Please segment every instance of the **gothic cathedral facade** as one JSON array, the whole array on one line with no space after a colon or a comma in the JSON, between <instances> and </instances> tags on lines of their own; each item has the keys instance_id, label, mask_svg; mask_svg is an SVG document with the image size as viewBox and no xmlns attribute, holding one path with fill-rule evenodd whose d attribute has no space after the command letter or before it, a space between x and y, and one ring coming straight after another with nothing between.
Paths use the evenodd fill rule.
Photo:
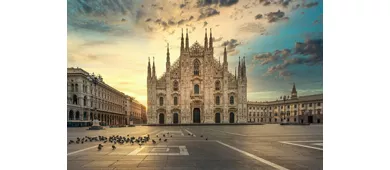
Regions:
<instances>
[{"instance_id":1,"label":"gothic cathedral facade","mask_svg":"<svg viewBox=\"0 0 390 170\"><path fill-rule=\"evenodd\" d=\"M214 58L213 38L210 28L210 36L208 40L207 35L207 29L205 34L204 47L197 42L193 43L191 47L189 46L188 29L186 35L184 44L183 30L181 37L180 56L171 66L170 59L169 47L167 48L166 65L166 72L159 78L157 78L154 60L152 68L149 60L148 64L147 87L147 116L148 124L170 124L215 123L247 123L247 81L245 59L239 60L237 76L235 71L234 75L228 71L228 67L226 46L224 50L223 62L222 64Z\"/></svg>"}]
</instances>

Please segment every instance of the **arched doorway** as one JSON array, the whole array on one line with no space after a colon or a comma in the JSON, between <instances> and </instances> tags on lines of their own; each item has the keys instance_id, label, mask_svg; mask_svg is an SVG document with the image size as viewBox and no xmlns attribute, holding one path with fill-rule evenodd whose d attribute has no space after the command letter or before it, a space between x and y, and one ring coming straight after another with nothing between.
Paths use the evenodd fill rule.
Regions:
<instances>
[{"instance_id":1,"label":"arched doorway","mask_svg":"<svg viewBox=\"0 0 390 170\"><path fill-rule=\"evenodd\" d=\"M179 123L179 119L178 116L179 118L178 113L174 113L173 116L173 122L174 124L178 124Z\"/></svg>"},{"instance_id":2,"label":"arched doorway","mask_svg":"<svg viewBox=\"0 0 390 170\"><path fill-rule=\"evenodd\" d=\"M161 113L159 115L159 124L164 124L165 120L164 122L164 115L165 114Z\"/></svg>"},{"instance_id":3,"label":"arched doorway","mask_svg":"<svg viewBox=\"0 0 390 170\"><path fill-rule=\"evenodd\" d=\"M76 120L80 120L80 115L79 111L76 111Z\"/></svg>"},{"instance_id":4,"label":"arched doorway","mask_svg":"<svg viewBox=\"0 0 390 170\"><path fill-rule=\"evenodd\" d=\"M74 114L73 116L73 112L74 111L70 110L69 115L69 120L73 120Z\"/></svg>"},{"instance_id":5,"label":"arched doorway","mask_svg":"<svg viewBox=\"0 0 390 170\"><path fill-rule=\"evenodd\" d=\"M234 123L234 114L235 113L231 112L229 118L229 123Z\"/></svg>"},{"instance_id":6,"label":"arched doorway","mask_svg":"<svg viewBox=\"0 0 390 170\"><path fill-rule=\"evenodd\" d=\"M198 108L194 108L193 113L193 123L201 123L200 118L200 109Z\"/></svg>"},{"instance_id":7,"label":"arched doorway","mask_svg":"<svg viewBox=\"0 0 390 170\"><path fill-rule=\"evenodd\" d=\"M220 123L220 113L216 113L215 116L215 123Z\"/></svg>"}]
</instances>

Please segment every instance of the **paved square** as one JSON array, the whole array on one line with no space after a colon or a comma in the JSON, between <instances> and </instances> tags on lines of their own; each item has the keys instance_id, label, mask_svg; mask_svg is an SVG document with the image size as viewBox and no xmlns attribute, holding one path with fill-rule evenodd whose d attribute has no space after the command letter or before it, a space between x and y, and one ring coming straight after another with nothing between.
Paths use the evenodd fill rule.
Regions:
<instances>
[{"instance_id":1,"label":"paved square","mask_svg":"<svg viewBox=\"0 0 390 170\"><path fill-rule=\"evenodd\" d=\"M132 152L127 155L189 155L189 154L185 146L178 146L158 145L156 146L144 146L140 148L136 149Z\"/></svg>"},{"instance_id":2,"label":"paved square","mask_svg":"<svg viewBox=\"0 0 390 170\"><path fill-rule=\"evenodd\" d=\"M68 128L68 141L79 137L103 135L107 137L112 135L131 136L136 137L149 134L151 138L158 143L154 144L151 141L141 146L134 144L127 143L123 144L115 144L116 149L110 148L113 144L109 142L86 142L82 144L68 144L68 169L80 170L85 169L184 169L196 170L203 169L282 169L286 170L313 169L322 169L323 159L323 153L322 126L291 126L269 125L256 125L246 126L236 125L234 126L187 126L157 127L139 126L128 128L111 128L101 131L88 131L83 128ZM100 151L96 148L99 143L104 146ZM166 137L161 136L166 133ZM167 139L166 143L163 139Z\"/></svg>"}]
</instances>

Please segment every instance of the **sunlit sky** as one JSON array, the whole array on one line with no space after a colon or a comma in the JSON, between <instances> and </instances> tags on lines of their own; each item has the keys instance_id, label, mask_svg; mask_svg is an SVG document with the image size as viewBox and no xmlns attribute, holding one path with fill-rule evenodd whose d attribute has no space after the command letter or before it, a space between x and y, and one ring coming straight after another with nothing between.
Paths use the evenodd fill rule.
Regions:
<instances>
[{"instance_id":1,"label":"sunlit sky","mask_svg":"<svg viewBox=\"0 0 390 170\"><path fill-rule=\"evenodd\" d=\"M228 54L229 70L233 73L238 64L238 57L246 56L248 83L248 101L264 101L275 100L282 95L289 95L294 81L299 95L306 95L322 93L323 89L323 5L321 0L219 0L197 1L182 0L178 1L156 0L137 1L125 0L89 1L79 0L67 0L67 45L68 67L80 67L90 73L100 74L106 83L124 93L133 97L146 106L147 92L146 82L148 57L155 57L156 69L158 77L162 75L165 69L167 43L170 44L171 63L178 59L179 53L181 30L188 29L190 46L197 40L200 44L204 43L205 28L211 28L214 39L214 58L222 58L223 45L228 47Z\"/></svg>"}]
</instances>

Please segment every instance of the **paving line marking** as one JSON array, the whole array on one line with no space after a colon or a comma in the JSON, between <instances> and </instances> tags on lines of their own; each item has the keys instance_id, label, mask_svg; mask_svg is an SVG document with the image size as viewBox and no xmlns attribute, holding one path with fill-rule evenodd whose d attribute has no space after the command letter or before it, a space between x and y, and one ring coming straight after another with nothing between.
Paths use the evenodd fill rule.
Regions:
<instances>
[{"instance_id":1,"label":"paving line marking","mask_svg":"<svg viewBox=\"0 0 390 170\"><path fill-rule=\"evenodd\" d=\"M97 148L97 146L93 146L91 147L79 150L72 152L71 152L67 154L68 156L74 154L88 150L95 148ZM103 144L103 146L104 146L104 145Z\"/></svg>"},{"instance_id":2,"label":"paving line marking","mask_svg":"<svg viewBox=\"0 0 390 170\"><path fill-rule=\"evenodd\" d=\"M302 147L314 149L323 151L323 148L314 147L305 145L298 144L285 141L280 141L280 143L289 144L290 145L301 146Z\"/></svg>"},{"instance_id":3,"label":"paving line marking","mask_svg":"<svg viewBox=\"0 0 390 170\"><path fill-rule=\"evenodd\" d=\"M248 156L261 162L268 165L280 170L288 170L287 168L283 167L272 162L266 160L262 158L256 156L252 154L245 151L241 150L237 148L224 143L220 141L215 141L219 143L220 143L220 144L232 149L241 153Z\"/></svg>"},{"instance_id":4,"label":"paving line marking","mask_svg":"<svg viewBox=\"0 0 390 170\"><path fill-rule=\"evenodd\" d=\"M188 130L186 128L185 131L186 131L195 137L197 136Z\"/></svg>"},{"instance_id":5,"label":"paving line marking","mask_svg":"<svg viewBox=\"0 0 390 170\"><path fill-rule=\"evenodd\" d=\"M311 135L323 135L321 134L289 134L273 135L248 135L236 133L233 133L224 131L209 129L208 130L212 131L216 131L229 134L240 136L251 137L261 137L276 136L301 136L306 135L304 136Z\"/></svg>"}]
</instances>

